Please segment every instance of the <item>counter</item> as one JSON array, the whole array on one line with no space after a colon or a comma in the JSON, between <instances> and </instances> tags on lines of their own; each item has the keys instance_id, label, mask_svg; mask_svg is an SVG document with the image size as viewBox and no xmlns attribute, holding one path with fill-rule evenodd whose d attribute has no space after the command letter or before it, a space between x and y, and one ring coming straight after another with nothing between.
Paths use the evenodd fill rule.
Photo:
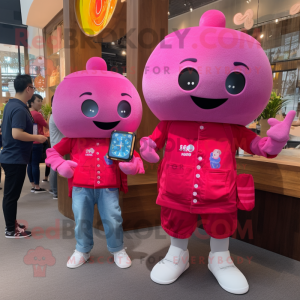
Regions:
<instances>
[{"instance_id":1,"label":"counter","mask_svg":"<svg viewBox=\"0 0 300 300\"><path fill-rule=\"evenodd\" d=\"M238 211L238 228L235 237L249 243L277 253L300 261L300 150L294 149L284 149L275 159L268 159L256 156L250 156L236 157L238 173L243 173L252 174L255 184L255 207L251 212L243 211Z\"/></svg>"}]
</instances>

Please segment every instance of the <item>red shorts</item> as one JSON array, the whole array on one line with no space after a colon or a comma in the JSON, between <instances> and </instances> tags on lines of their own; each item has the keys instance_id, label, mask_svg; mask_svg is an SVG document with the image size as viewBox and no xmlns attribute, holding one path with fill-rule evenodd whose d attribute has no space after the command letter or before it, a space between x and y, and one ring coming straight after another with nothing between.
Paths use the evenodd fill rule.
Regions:
<instances>
[{"instance_id":1,"label":"red shorts","mask_svg":"<svg viewBox=\"0 0 300 300\"><path fill-rule=\"evenodd\" d=\"M215 238L219 239L226 238L232 235L235 231L237 227L237 211L232 213L222 214L200 214L202 220L198 220L198 214L194 214L173 209L165 207L161 207L161 224L166 233L173 237L183 239L189 238L193 233L198 225L202 223L205 230L208 235Z\"/></svg>"}]
</instances>

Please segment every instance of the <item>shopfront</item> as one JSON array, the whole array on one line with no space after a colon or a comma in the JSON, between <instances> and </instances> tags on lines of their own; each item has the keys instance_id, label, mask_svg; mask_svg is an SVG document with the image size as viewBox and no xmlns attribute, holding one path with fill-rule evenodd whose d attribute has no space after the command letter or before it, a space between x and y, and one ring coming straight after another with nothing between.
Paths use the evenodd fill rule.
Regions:
<instances>
[{"instance_id":1,"label":"shopfront","mask_svg":"<svg viewBox=\"0 0 300 300\"><path fill-rule=\"evenodd\" d=\"M0 22L0 88L1 92L0 97L0 104L7 102L11 96L14 96L13 80L17 74L24 74L26 61L28 60L28 52L26 46L27 38L27 26L22 25L20 5L19 1L11 1L9 4L5 1L0 1L0 9L1 11Z\"/></svg>"}]
</instances>

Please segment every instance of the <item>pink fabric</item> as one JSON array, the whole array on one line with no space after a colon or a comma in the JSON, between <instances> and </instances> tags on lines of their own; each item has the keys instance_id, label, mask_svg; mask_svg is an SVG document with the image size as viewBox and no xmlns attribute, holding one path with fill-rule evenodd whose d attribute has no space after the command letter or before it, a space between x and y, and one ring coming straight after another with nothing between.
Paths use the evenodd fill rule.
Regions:
<instances>
[{"instance_id":1,"label":"pink fabric","mask_svg":"<svg viewBox=\"0 0 300 300\"><path fill-rule=\"evenodd\" d=\"M237 209L250 211L254 208L255 204L255 192L254 181L252 175L248 174L239 174L237 177L237 186L238 202L237 206L239 208Z\"/></svg>"},{"instance_id":2,"label":"pink fabric","mask_svg":"<svg viewBox=\"0 0 300 300\"><path fill-rule=\"evenodd\" d=\"M139 94L132 83L125 77L117 72L107 71L106 61L99 57L92 57L87 63L87 69L82 71L76 72L66 76L56 89L53 104L53 118L55 123L58 128L66 137L73 138L110 138L113 130L128 132L132 132L136 131L140 124L142 117L142 104ZM86 101L94 101L98 108L94 116L87 116L82 113L82 104ZM120 116L118 112L118 107L121 101L125 101L129 103L131 107L131 111L129 115L125 117ZM116 123L114 127L108 130L103 127L98 127L96 122L103 123Z\"/></svg>"},{"instance_id":3,"label":"pink fabric","mask_svg":"<svg viewBox=\"0 0 300 300\"><path fill-rule=\"evenodd\" d=\"M119 167L123 173L124 172L127 176L128 175L145 174L145 172L141 158L133 156L132 160L129 162L121 162L119 163Z\"/></svg>"},{"instance_id":4,"label":"pink fabric","mask_svg":"<svg viewBox=\"0 0 300 300\"><path fill-rule=\"evenodd\" d=\"M257 137L252 141L251 145L251 149L254 154L259 155L266 157L273 157L279 154L289 139L289 134L290 128L296 113L295 111L289 111L283 122L281 122L276 119L272 118L267 121L271 127L267 132L268 137L261 138Z\"/></svg>"},{"instance_id":5,"label":"pink fabric","mask_svg":"<svg viewBox=\"0 0 300 300\"><path fill-rule=\"evenodd\" d=\"M147 104L156 117L160 120L197 121L247 125L257 118L266 106L269 100L273 84L271 67L267 56L257 40L245 33L231 29L225 27L225 19L222 12L213 10L205 12L201 17L200 26L185 28L171 33L164 38L153 51L146 64L142 84L144 97ZM194 89L184 91L179 84L180 71L187 68L194 69L199 73L199 83L195 84ZM227 77L234 72L242 73L245 78L245 87L239 94L230 94L225 87ZM213 102L217 99L228 99L225 103L213 109L200 108L193 102L192 97L202 98L202 102ZM235 63L244 63L246 67Z\"/></svg>"},{"instance_id":6,"label":"pink fabric","mask_svg":"<svg viewBox=\"0 0 300 300\"><path fill-rule=\"evenodd\" d=\"M198 223L198 226L202 224L205 231L209 236L219 239L226 238L232 235L235 231L237 227L237 210L231 213L221 214L200 214L201 218L200 223L198 220L198 214L187 212L181 211L174 209L161 206L161 225L163 228L170 236L181 239L186 239L190 237L194 233ZM198 231L195 232L197 237Z\"/></svg>"},{"instance_id":7,"label":"pink fabric","mask_svg":"<svg viewBox=\"0 0 300 300\"><path fill-rule=\"evenodd\" d=\"M154 151L155 144L159 150L165 145L165 151L158 174L158 178L159 192L156 204L178 210L192 213L211 214L217 214L230 213L237 210L235 154L237 148L240 147L246 151L251 152L250 145L256 134L243 126L204 122L161 121L158 125L150 137L145 142ZM144 151L140 150L142 156Z\"/></svg>"},{"instance_id":8,"label":"pink fabric","mask_svg":"<svg viewBox=\"0 0 300 300\"><path fill-rule=\"evenodd\" d=\"M64 160L60 154L53 148L50 148L46 150L47 155L47 159L45 160L46 164L51 165L51 168L55 171L56 171L61 175L67 178L72 178L74 174L74 168L76 168L78 164L76 162L69 160Z\"/></svg>"},{"instance_id":9,"label":"pink fabric","mask_svg":"<svg viewBox=\"0 0 300 300\"><path fill-rule=\"evenodd\" d=\"M140 153L143 159L150 163L157 163L159 160L160 159L158 155L155 151L155 150L157 147L156 143L149 137L143 137L140 141L140 147L141 145L140 152Z\"/></svg>"}]
</instances>

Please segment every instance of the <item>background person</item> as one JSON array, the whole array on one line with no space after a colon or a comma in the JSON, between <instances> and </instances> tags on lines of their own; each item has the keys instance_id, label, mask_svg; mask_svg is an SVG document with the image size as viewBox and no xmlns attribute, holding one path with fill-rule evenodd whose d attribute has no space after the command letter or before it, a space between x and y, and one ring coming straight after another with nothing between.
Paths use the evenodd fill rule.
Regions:
<instances>
[{"instance_id":1,"label":"background person","mask_svg":"<svg viewBox=\"0 0 300 300\"><path fill-rule=\"evenodd\" d=\"M30 159L33 141L42 143L47 139L42 135L33 135L33 125L34 121L28 109L27 104L28 100L31 99L35 89L32 84L32 78L28 75L18 75L14 81L14 87L16 91L15 98L9 100L4 110L2 126L2 137L3 149L0 155L0 162L5 173L5 178L3 204L3 211L6 224L5 238L14 238L27 237L31 235L31 231L25 231L26 227L17 223L16 219L17 215L17 202L20 196L26 175L26 167Z\"/></svg>"},{"instance_id":2,"label":"background person","mask_svg":"<svg viewBox=\"0 0 300 300\"><path fill-rule=\"evenodd\" d=\"M47 191L39 186L40 176L40 169L39 165L41 161L43 152L43 143L35 141L33 144L33 148L30 161L28 165L27 172L30 182L32 186L31 192L38 193L46 192ZM34 120L34 122L38 127L38 134L44 135L43 127L49 128L48 124L44 119L42 114L39 112L42 106L43 98L37 94L33 94L32 98L28 101L29 109ZM43 142L46 142L47 138L46 136Z\"/></svg>"},{"instance_id":3,"label":"background person","mask_svg":"<svg viewBox=\"0 0 300 300\"><path fill-rule=\"evenodd\" d=\"M43 128L44 132L44 134L47 138L47 140L43 145L43 151L42 162L44 162L46 158L46 151L49 147L50 149L50 135L49 128ZM50 167L46 165L45 170L45 176L42 182L48 182L49 180L50 171ZM46 122L49 126L50 115L49 115ZM43 114L41 110L40 112ZM43 115L45 119L45 115Z\"/></svg>"},{"instance_id":4,"label":"background person","mask_svg":"<svg viewBox=\"0 0 300 300\"><path fill-rule=\"evenodd\" d=\"M63 137L64 139L64 135L60 132L55 123L53 119L53 115L51 113L49 121L50 143L52 148L53 147L62 140ZM58 199L57 186L57 172L55 171L51 168L50 171L50 193L53 193L53 199ZM52 95L51 102L51 107L53 104L53 97Z\"/></svg>"}]
</instances>

